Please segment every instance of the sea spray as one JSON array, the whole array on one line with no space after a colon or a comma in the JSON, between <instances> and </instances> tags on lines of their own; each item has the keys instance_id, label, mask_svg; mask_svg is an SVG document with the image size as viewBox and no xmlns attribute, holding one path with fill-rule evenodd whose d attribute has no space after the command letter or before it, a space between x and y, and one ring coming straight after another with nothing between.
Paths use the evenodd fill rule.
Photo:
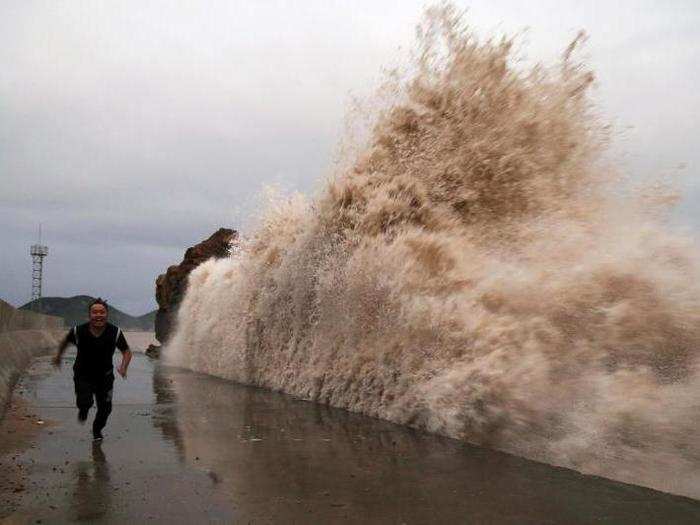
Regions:
<instances>
[{"instance_id":1,"label":"sea spray","mask_svg":"<svg viewBox=\"0 0 700 525\"><path fill-rule=\"evenodd\" d=\"M594 76L574 60L579 37L565 52L558 67L522 70L514 59L511 40L479 42L450 7L429 10L420 30L417 58L409 73L394 80L392 101L379 111L368 143L353 165L330 180L311 203L298 196L271 204L259 227L231 258L204 263L192 273L167 358L173 364L489 446L537 460L700 498L700 376L696 350L700 342L700 297L697 249L691 241L669 231L663 224L664 207L647 208L666 199L638 198L601 158L608 136L595 114L588 93Z\"/></svg>"}]
</instances>

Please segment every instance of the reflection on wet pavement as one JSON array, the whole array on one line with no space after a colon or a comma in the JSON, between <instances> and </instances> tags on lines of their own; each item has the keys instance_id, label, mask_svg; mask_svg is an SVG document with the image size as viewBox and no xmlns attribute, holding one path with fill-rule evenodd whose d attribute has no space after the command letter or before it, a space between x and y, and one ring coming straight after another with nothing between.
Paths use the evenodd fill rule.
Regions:
<instances>
[{"instance_id":1,"label":"reflection on wet pavement","mask_svg":"<svg viewBox=\"0 0 700 525\"><path fill-rule=\"evenodd\" d=\"M80 462L76 465L75 474L76 483L73 498L74 516L78 521L87 520L96 520L109 514L111 503L111 493L109 464L100 443L93 443L92 448L92 462Z\"/></svg>"},{"instance_id":2,"label":"reflection on wet pavement","mask_svg":"<svg viewBox=\"0 0 700 525\"><path fill-rule=\"evenodd\" d=\"M483 523L699 522L700 502L559 469L327 407L185 371L153 364L141 355L136 355L128 380L115 383L114 410L106 429L104 444L92 446L88 427L75 422L69 365L56 374L44 359L35 364L23 382L24 395L35 407L36 416L52 422L17 459L23 468L27 490L16 494L18 512L11 515L14 520L54 522L81 521L108 523L129 521L283 523Z\"/></svg>"}]
</instances>

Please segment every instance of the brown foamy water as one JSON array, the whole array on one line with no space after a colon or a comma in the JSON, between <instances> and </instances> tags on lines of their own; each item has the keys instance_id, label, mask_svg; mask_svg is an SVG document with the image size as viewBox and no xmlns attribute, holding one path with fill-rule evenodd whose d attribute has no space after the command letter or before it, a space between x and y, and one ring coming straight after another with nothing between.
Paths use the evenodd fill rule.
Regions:
<instances>
[{"instance_id":1,"label":"brown foamy water","mask_svg":"<svg viewBox=\"0 0 700 525\"><path fill-rule=\"evenodd\" d=\"M596 117L588 93L594 76L575 60L575 41L554 68L516 69L510 41L478 42L461 24L459 17L448 7L429 11L419 33L417 60L386 88L389 101L378 110L371 135L352 165L331 179L311 203L298 196L272 203L258 229L230 259L207 262L192 272L167 360L179 366L405 424L545 462L700 498L700 376L696 351L700 338L700 297L697 246L664 226L667 194L633 191L601 158L608 136Z\"/></svg>"}]
</instances>

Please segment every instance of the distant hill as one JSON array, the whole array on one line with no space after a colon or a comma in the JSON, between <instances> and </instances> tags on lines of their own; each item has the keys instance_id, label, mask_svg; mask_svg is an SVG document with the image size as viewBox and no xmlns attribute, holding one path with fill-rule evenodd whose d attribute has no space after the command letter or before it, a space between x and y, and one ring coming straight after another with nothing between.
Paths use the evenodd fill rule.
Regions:
<instances>
[{"instance_id":1,"label":"distant hill","mask_svg":"<svg viewBox=\"0 0 700 525\"><path fill-rule=\"evenodd\" d=\"M80 295L68 298L58 297L43 297L35 301L30 302L20 307L21 310L29 310L49 315L58 316L64 319L66 326L71 326L88 322L88 305L96 298L85 295ZM126 330L136 330L153 331L156 311L153 311L138 317L127 314L110 304L108 321Z\"/></svg>"}]
</instances>

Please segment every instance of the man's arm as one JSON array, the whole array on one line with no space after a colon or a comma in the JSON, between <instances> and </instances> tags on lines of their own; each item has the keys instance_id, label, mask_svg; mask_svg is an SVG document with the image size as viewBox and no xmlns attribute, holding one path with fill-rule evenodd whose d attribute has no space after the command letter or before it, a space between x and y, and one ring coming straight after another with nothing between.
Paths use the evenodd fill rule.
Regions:
<instances>
[{"instance_id":1,"label":"man's arm","mask_svg":"<svg viewBox=\"0 0 700 525\"><path fill-rule=\"evenodd\" d=\"M122 351L122 361L118 369L118 373L124 378L126 378L127 370L132 357L132 353L130 349Z\"/></svg>"},{"instance_id":2,"label":"man's arm","mask_svg":"<svg viewBox=\"0 0 700 525\"><path fill-rule=\"evenodd\" d=\"M132 353L124 336L123 332L120 332L117 341L117 348L121 351L122 355L122 360L117 370L120 375L125 379L126 379L127 370L132 357Z\"/></svg>"},{"instance_id":3,"label":"man's arm","mask_svg":"<svg viewBox=\"0 0 700 525\"><path fill-rule=\"evenodd\" d=\"M66 335L59 345L57 350L57 354L53 358L52 362L55 367L60 368L61 364L61 360L67 346L71 344L75 344L74 329L72 328Z\"/></svg>"}]
</instances>

